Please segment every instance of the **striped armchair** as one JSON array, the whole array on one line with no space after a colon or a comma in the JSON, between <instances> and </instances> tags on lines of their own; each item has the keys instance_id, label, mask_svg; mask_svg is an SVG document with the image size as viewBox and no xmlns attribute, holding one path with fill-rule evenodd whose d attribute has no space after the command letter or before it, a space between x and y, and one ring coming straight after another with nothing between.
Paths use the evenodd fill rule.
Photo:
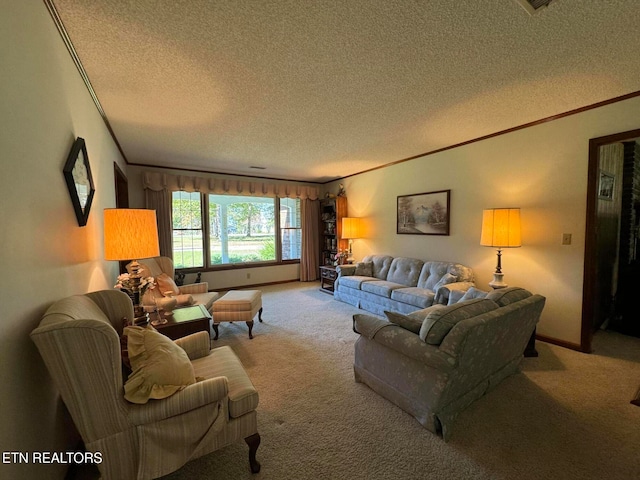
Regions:
<instances>
[{"instance_id":1,"label":"striped armchair","mask_svg":"<svg viewBox=\"0 0 640 480\"><path fill-rule=\"evenodd\" d=\"M243 439L249 444L250 471L256 473L261 469L255 455L261 439L257 431L257 415L258 395L238 358L229 347L211 349L208 332L201 332L175 341L185 350L194 368L195 375L203 379L162 400L151 400L143 405L125 401L120 343L124 318L132 319L132 305L127 295L117 290L107 290L69 297L56 302L46 312L39 326L31 335L83 439L87 452L101 452L102 462L97 465L103 479L151 479L166 475L178 469L191 460Z\"/></svg>"},{"instance_id":2,"label":"striped armchair","mask_svg":"<svg viewBox=\"0 0 640 480\"><path fill-rule=\"evenodd\" d=\"M211 314L213 302L220 296L217 292L208 292L208 282L201 282L192 284L177 286L179 293L175 296L178 300L178 304L202 304ZM150 276L157 278L162 274L166 274L170 279L174 279L175 273L173 260L170 257L160 256L151 258L141 259L139 261L141 268L139 273L143 276ZM141 302L145 305L150 306L155 305L155 299L162 297L162 293L159 288L146 291ZM131 273L129 264L126 269Z\"/></svg>"}]
</instances>

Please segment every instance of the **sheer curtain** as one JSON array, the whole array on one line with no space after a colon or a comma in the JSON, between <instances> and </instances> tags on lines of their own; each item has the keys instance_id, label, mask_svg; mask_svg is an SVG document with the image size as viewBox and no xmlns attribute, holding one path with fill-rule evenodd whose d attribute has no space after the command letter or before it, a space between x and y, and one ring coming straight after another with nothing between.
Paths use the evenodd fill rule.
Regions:
<instances>
[{"instance_id":1,"label":"sheer curtain","mask_svg":"<svg viewBox=\"0 0 640 480\"><path fill-rule=\"evenodd\" d=\"M320 209L319 204L319 200L310 200L309 198L301 200L301 214L302 240L300 266L300 281L313 281L319 279L319 258L320 254L319 247L319 227L320 217L319 213Z\"/></svg>"},{"instance_id":2,"label":"sheer curtain","mask_svg":"<svg viewBox=\"0 0 640 480\"><path fill-rule=\"evenodd\" d=\"M171 194L167 189L157 190L145 189L145 200L146 208L156 210L156 214L158 226L159 244L160 256L172 257L172 228L171 219L172 209Z\"/></svg>"}]
</instances>

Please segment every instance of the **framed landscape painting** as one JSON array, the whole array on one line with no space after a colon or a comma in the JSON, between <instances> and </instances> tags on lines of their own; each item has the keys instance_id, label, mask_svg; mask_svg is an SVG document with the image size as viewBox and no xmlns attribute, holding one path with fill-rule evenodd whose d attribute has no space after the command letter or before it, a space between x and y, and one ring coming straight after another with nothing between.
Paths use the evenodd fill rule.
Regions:
<instances>
[{"instance_id":1,"label":"framed landscape painting","mask_svg":"<svg viewBox=\"0 0 640 480\"><path fill-rule=\"evenodd\" d=\"M450 190L437 191L407 195L397 196L397 234L438 235L449 235L450 227Z\"/></svg>"}]
</instances>

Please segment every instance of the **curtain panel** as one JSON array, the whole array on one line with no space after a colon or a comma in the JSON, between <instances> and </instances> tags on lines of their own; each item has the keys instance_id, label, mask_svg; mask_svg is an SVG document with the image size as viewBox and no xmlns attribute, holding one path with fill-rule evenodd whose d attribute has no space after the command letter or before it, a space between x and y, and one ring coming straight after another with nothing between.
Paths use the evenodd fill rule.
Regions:
<instances>
[{"instance_id":1,"label":"curtain panel","mask_svg":"<svg viewBox=\"0 0 640 480\"><path fill-rule=\"evenodd\" d=\"M320 238L320 202L317 200L306 199L301 201L301 216L302 238L300 266L300 280L305 282L317 280L319 276Z\"/></svg>"},{"instance_id":2,"label":"curtain panel","mask_svg":"<svg viewBox=\"0 0 640 480\"><path fill-rule=\"evenodd\" d=\"M171 192L167 190L161 190L157 191L149 189L145 189L145 204L147 209L156 210L156 216L158 227L159 244L160 256L172 257L172 207Z\"/></svg>"},{"instance_id":3,"label":"curtain panel","mask_svg":"<svg viewBox=\"0 0 640 480\"><path fill-rule=\"evenodd\" d=\"M143 186L145 190L159 191L166 190L170 192L180 190L190 192L199 192L209 194L260 196L266 197L297 198L315 200L319 198L319 187L302 185L293 183L277 183L266 180L247 180L170 174L157 172L143 172L142 176Z\"/></svg>"}]
</instances>

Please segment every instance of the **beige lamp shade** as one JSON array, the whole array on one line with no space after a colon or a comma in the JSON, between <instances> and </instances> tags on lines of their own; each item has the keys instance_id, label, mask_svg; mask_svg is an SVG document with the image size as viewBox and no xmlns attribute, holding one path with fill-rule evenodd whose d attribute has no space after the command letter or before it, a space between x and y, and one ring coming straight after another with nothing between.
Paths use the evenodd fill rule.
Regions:
<instances>
[{"instance_id":1,"label":"beige lamp shade","mask_svg":"<svg viewBox=\"0 0 640 480\"><path fill-rule=\"evenodd\" d=\"M104 252L105 260L115 260L119 261L140 259L159 256L159 244L155 210L137 209L104 209Z\"/></svg>"},{"instance_id":2,"label":"beige lamp shade","mask_svg":"<svg viewBox=\"0 0 640 480\"><path fill-rule=\"evenodd\" d=\"M361 219L354 217L342 217L342 229L341 233L342 239L353 239L360 238L361 234Z\"/></svg>"},{"instance_id":3,"label":"beige lamp shade","mask_svg":"<svg viewBox=\"0 0 640 480\"><path fill-rule=\"evenodd\" d=\"M502 248L521 247L521 233L520 212L520 208L496 208L483 210L483 216L481 236L481 245L493 247L501 249Z\"/></svg>"}]
</instances>

